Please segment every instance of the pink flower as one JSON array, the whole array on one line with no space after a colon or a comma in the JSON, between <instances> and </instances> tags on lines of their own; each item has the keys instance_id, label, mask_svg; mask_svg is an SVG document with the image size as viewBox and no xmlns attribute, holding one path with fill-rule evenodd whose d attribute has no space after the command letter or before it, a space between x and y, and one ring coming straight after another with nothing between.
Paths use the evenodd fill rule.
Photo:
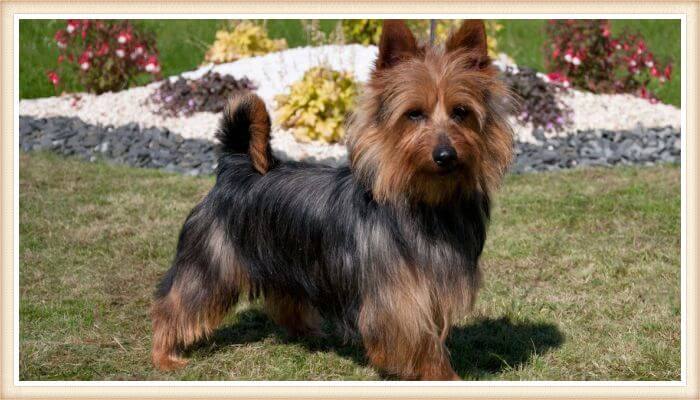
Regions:
<instances>
[{"instance_id":1,"label":"pink flower","mask_svg":"<svg viewBox=\"0 0 700 400\"><path fill-rule=\"evenodd\" d=\"M573 65L577 66L581 64L581 60L578 56L574 56L571 61Z\"/></svg>"},{"instance_id":2,"label":"pink flower","mask_svg":"<svg viewBox=\"0 0 700 400\"><path fill-rule=\"evenodd\" d=\"M66 38L63 30L58 30L54 36L54 40L55 40L59 48L65 48L67 44Z\"/></svg>"},{"instance_id":3,"label":"pink flower","mask_svg":"<svg viewBox=\"0 0 700 400\"><path fill-rule=\"evenodd\" d=\"M87 52L83 52L85 53L82 53L78 60L79 65L82 70L86 70L90 68L90 63L89 61L90 57L89 57Z\"/></svg>"},{"instance_id":4,"label":"pink flower","mask_svg":"<svg viewBox=\"0 0 700 400\"><path fill-rule=\"evenodd\" d=\"M571 50L567 51L564 57L564 58L567 63L571 63L573 58L572 55Z\"/></svg>"},{"instance_id":5,"label":"pink flower","mask_svg":"<svg viewBox=\"0 0 700 400\"><path fill-rule=\"evenodd\" d=\"M64 60L64 55L59 55L57 59L58 64L61 64Z\"/></svg>"},{"instance_id":6,"label":"pink flower","mask_svg":"<svg viewBox=\"0 0 700 400\"><path fill-rule=\"evenodd\" d=\"M47 74L47 76L50 82L55 86L57 86L58 85L60 81L59 77L57 73L53 71L49 71Z\"/></svg>"},{"instance_id":7,"label":"pink flower","mask_svg":"<svg viewBox=\"0 0 700 400\"><path fill-rule=\"evenodd\" d=\"M78 21L74 20L68 20L66 28L66 31L70 34L72 34L78 28L80 24Z\"/></svg>"},{"instance_id":8,"label":"pink flower","mask_svg":"<svg viewBox=\"0 0 700 400\"><path fill-rule=\"evenodd\" d=\"M133 52L131 54L131 59L133 60L140 56L140 55L144 54L144 50L143 46L139 45L135 47Z\"/></svg>"},{"instance_id":9,"label":"pink flower","mask_svg":"<svg viewBox=\"0 0 700 400\"><path fill-rule=\"evenodd\" d=\"M145 66L145 70L148 72L154 73L158 73L160 70L160 66L158 60L156 56L153 55L148 57Z\"/></svg>"},{"instance_id":10,"label":"pink flower","mask_svg":"<svg viewBox=\"0 0 700 400\"><path fill-rule=\"evenodd\" d=\"M128 42L132 39L132 36L130 31L123 31L118 34L117 39L118 43L123 44L124 44Z\"/></svg>"},{"instance_id":11,"label":"pink flower","mask_svg":"<svg viewBox=\"0 0 700 400\"><path fill-rule=\"evenodd\" d=\"M633 59L632 58L629 62L629 66L632 67L636 67L637 64L635 60Z\"/></svg>"},{"instance_id":12,"label":"pink flower","mask_svg":"<svg viewBox=\"0 0 700 400\"><path fill-rule=\"evenodd\" d=\"M650 70L651 75L655 77L659 77L660 74L658 70L655 66L652 66Z\"/></svg>"},{"instance_id":13,"label":"pink flower","mask_svg":"<svg viewBox=\"0 0 700 400\"><path fill-rule=\"evenodd\" d=\"M109 53L109 47L108 43L104 42L103 42L97 52L97 56L103 56Z\"/></svg>"},{"instance_id":14,"label":"pink flower","mask_svg":"<svg viewBox=\"0 0 700 400\"><path fill-rule=\"evenodd\" d=\"M117 57L122 58L125 56L125 50L120 48L116 50L115 53Z\"/></svg>"},{"instance_id":15,"label":"pink flower","mask_svg":"<svg viewBox=\"0 0 700 400\"><path fill-rule=\"evenodd\" d=\"M609 37L610 33L609 28L607 25L605 25L602 30L602 36L605 37Z\"/></svg>"}]
</instances>

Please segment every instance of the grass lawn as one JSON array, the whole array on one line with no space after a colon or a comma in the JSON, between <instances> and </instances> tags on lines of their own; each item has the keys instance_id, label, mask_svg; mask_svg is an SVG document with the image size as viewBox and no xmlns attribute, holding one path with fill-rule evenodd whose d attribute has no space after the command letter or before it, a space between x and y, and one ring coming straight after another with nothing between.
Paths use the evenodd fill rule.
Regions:
<instances>
[{"instance_id":1,"label":"grass lawn","mask_svg":"<svg viewBox=\"0 0 700 400\"><path fill-rule=\"evenodd\" d=\"M473 316L463 318L448 341L456 370L465 380L680 380L680 171L677 165L656 167L591 169L508 177L498 197L482 262L486 281ZM336 339L291 341L262 314L257 304L242 305L224 321L212 340L203 343L190 351L191 362L185 369L168 374L154 371L150 363L150 323L147 314L153 288L174 255L177 232L190 209L212 187L213 178L191 178L157 171L82 162L48 154L20 154L20 380L116 380L120 379L249 380L374 380L380 377L364 360L361 348L341 344Z\"/></svg>"},{"instance_id":2,"label":"grass lawn","mask_svg":"<svg viewBox=\"0 0 700 400\"><path fill-rule=\"evenodd\" d=\"M153 30L156 34L164 77L195 69L201 62L207 47L213 42L216 30L226 25L223 20L140 20L137 25ZM46 72L55 68L58 51L53 40L54 32L65 25L65 21L49 20L22 20L20 26L20 98L46 97L54 95L54 90L46 77ZM613 34L627 28L640 31L647 42L651 51L663 60L667 59L674 61L674 73L670 82L659 88L659 97L663 102L680 106L680 46L681 30L680 21L662 20L613 20ZM499 50L507 53L519 64L544 70L543 48L545 20L498 20L505 27L499 34ZM306 45L307 39L299 20L267 20L269 35L274 38L285 37L291 47ZM320 24L323 31L330 32L337 20L325 20ZM68 76L66 82L68 91L79 90L79 86Z\"/></svg>"}]
</instances>

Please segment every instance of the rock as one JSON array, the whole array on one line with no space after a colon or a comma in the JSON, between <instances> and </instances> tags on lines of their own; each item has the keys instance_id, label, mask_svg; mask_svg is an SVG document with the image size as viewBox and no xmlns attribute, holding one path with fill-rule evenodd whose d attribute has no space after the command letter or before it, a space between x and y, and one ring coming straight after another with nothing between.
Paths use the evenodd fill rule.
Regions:
<instances>
[{"instance_id":1,"label":"rock","mask_svg":"<svg viewBox=\"0 0 700 400\"><path fill-rule=\"evenodd\" d=\"M104 159L109 162L115 161L138 167L157 168L193 176L214 174L217 164L217 155L214 143L207 140L187 139L166 129L154 127L142 129L135 123L118 126L89 125L77 119L60 117L40 118L20 116L20 147L23 151L42 150L52 150L62 154L77 156L86 160ZM565 137L546 137L541 131L536 135L542 139L538 142L526 142L516 141L513 148L515 159L511 168L512 173L524 173L586 166L646 164L659 163L676 163L680 161L680 132L677 128L667 127L648 129L638 128L634 131L604 130L589 130ZM316 143L304 148L278 142L273 148L274 155L283 160L302 160L336 166L348 164L347 155L342 145L321 145ZM273 137L273 141L281 139Z\"/></svg>"}]
</instances>

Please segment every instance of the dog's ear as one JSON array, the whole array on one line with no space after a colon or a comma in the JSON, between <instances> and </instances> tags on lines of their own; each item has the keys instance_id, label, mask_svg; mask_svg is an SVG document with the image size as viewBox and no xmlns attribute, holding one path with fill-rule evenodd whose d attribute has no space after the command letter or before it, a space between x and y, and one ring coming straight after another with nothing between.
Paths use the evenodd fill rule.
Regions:
<instances>
[{"instance_id":1,"label":"dog's ear","mask_svg":"<svg viewBox=\"0 0 700 400\"><path fill-rule=\"evenodd\" d=\"M417 54L418 49L415 37L405 23L401 20L383 20L382 33L380 41L378 58L376 64L376 69L382 69L389 68L397 64L401 61L410 58Z\"/></svg>"},{"instance_id":2,"label":"dog's ear","mask_svg":"<svg viewBox=\"0 0 700 400\"><path fill-rule=\"evenodd\" d=\"M470 52L481 58L486 58L488 55L487 38L484 24L482 20L465 20L462 25L457 31L452 33L447 40L445 45L448 52L459 50L465 50Z\"/></svg>"}]
</instances>

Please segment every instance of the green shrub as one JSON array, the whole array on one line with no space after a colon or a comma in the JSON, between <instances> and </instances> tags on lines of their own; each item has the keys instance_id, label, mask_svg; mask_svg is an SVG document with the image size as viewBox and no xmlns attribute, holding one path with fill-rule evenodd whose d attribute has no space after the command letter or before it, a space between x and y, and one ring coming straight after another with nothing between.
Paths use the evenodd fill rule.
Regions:
<instances>
[{"instance_id":1,"label":"green shrub","mask_svg":"<svg viewBox=\"0 0 700 400\"><path fill-rule=\"evenodd\" d=\"M324 66L319 66L307 70L302 79L291 85L289 94L278 95L275 99L278 105L277 114L277 120L282 128L291 129L297 140L303 141L318 140L329 143L340 141L344 136L344 122L347 114L352 111L358 92L358 86L351 73L336 71Z\"/></svg>"},{"instance_id":2,"label":"green shrub","mask_svg":"<svg viewBox=\"0 0 700 400\"><path fill-rule=\"evenodd\" d=\"M232 31L221 30L216 33L216 39L205 55L205 62L220 63L232 62L242 58L264 55L271 52L283 50L287 48L287 44L285 39L270 39L264 27L249 21L244 21L237 24Z\"/></svg>"},{"instance_id":3,"label":"green shrub","mask_svg":"<svg viewBox=\"0 0 700 400\"><path fill-rule=\"evenodd\" d=\"M346 19L341 22L343 30L344 41L347 43L358 43L363 45L378 44L381 36L382 26L382 20L372 19Z\"/></svg>"},{"instance_id":4,"label":"green shrub","mask_svg":"<svg viewBox=\"0 0 700 400\"><path fill-rule=\"evenodd\" d=\"M343 35L346 43L359 43L365 45L373 44L378 45L381 36L382 20L370 19L350 19L348 20L342 20ZM436 20L435 35L436 43L443 43L447 38L450 32L459 28L464 20ZM407 24L416 35L417 39L425 42L429 40L430 32L430 20L421 19L419 20L407 20ZM487 20L485 23L487 35L489 53L492 57L497 55L497 40L496 35L503 27L495 21Z\"/></svg>"}]
</instances>

